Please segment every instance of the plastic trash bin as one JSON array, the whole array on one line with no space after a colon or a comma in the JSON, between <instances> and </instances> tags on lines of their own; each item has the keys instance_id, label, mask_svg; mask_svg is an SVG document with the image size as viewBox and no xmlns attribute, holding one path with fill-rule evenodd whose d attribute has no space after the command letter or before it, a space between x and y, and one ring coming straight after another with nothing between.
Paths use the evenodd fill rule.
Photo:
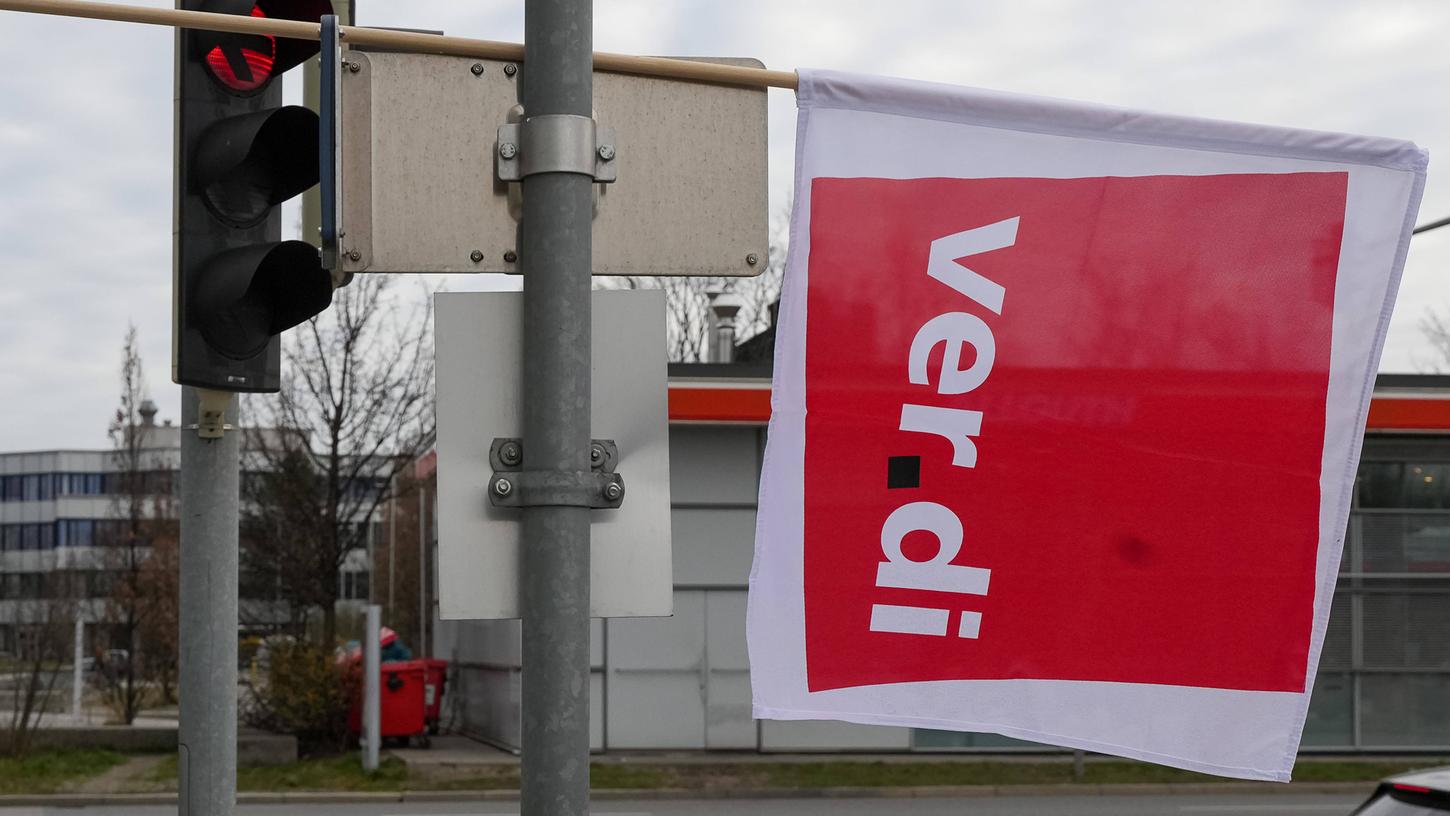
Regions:
<instances>
[{"instance_id":1,"label":"plastic trash bin","mask_svg":"<svg viewBox=\"0 0 1450 816\"><path fill-rule=\"evenodd\" d=\"M425 720L429 734L438 734L440 729L443 696L446 688L448 661L440 659L428 658L417 661L425 664Z\"/></svg>"},{"instance_id":2,"label":"plastic trash bin","mask_svg":"<svg viewBox=\"0 0 1450 816\"><path fill-rule=\"evenodd\" d=\"M428 742L426 713L426 667L424 661L404 661L380 664L380 730L383 739L399 739L405 744L412 738L419 738L420 745L427 748ZM362 735L362 683L359 690L350 714L350 728L354 734Z\"/></svg>"}]
</instances>

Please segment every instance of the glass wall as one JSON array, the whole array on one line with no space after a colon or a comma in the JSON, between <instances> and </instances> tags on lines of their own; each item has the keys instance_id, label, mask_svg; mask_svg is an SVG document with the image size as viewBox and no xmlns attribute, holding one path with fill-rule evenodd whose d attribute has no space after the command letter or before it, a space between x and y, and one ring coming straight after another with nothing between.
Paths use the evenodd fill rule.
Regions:
<instances>
[{"instance_id":1,"label":"glass wall","mask_svg":"<svg viewBox=\"0 0 1450 816\"><path fill-rule=\"evenodd\" d=\"M1358 476L1337 587L1302 741L1304 750L1450 750L1450 440L1424 437L1368 436ZM913 742L918 749L964 749L1045 748L1034 744L993 735L915 730Z\"/></svg>"},{"instance_id":2,"label":"glass wall","mask_svg":"<svg viewBox=\"0 0 1450 816\"><path fill-rule=\"evenodd\" d=\"M37 473L32 474L7 475L0 478L0 501L48 501L63 496L105 495L103 473Z\"/></svg>"},{"instance_id":3,"label":"glass wall","mask_svg":"<svg viewBox=\"0 0 1450 816\"><path fill-rule=\"evenodd\" d=\"M92 547L116 545L126 541L128 526L127 521L115 519L59 519L53 522L0 524L0 552L16 552L38 550L49 550L59 547ZM151 527L161 523L149 520L145 524Z\"/></svg>"},{"instance_id":4,"label":"glass wall","mask_svg":"<svg viewBox=\"0 0 1450 816\"><path fill-rule=\"evenodd\" d=\"M1450 748L1450 443L1439 439L1407 437L1369 437L1365 443L1332 618L1343 632L1332 654L1327 642L1321 671L1337 670L1350 687L1345 694L1313 699L1310 720L1347 722L1350 729L1306 729L1304 747L1347 747L1374 750Z\"/></svg>"},{"instance_id":5,"label":"glass wall","mask_svg":"<svg viewBox=\"0 0 1450 816\"><path fill-rule=\"evenodd\" d=\"M39 473L0 476L0 502L47 501L69 496L93 496L114 495L129 492L123 482L123 473L98 473ZM171 495L175 493L174 471L152 470L137 473L136 491L148 495Z\"/></svg>"}]
</instances>

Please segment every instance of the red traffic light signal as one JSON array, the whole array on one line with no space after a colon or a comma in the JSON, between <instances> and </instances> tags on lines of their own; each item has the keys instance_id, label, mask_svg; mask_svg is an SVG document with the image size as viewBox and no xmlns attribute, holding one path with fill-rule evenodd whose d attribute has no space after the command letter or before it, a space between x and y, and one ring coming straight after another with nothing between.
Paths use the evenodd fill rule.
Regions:
<instances>
[{"instance_id":1,"label":"red traffic light signal","mask_svg":"<svg viewBox=\"0 0 1450 816\"><path fill-rule=\"evenodd\" d=\"M317 53L318 45L313 41L289 39L265 35L199 31L193 34L212 78L226 90L240 94L249 94L264 88L274 76L279 75ZM208 12L276 19L317 21L333 12L329 0L208 0L201 9Z\"/></svg>"},{"instance_id":2,"label":"red traffic light signal","mask_svg":"<svg viewBox=\"0 0 1450 816\"><path fill-rule=\"evenodd\" d=\"M238 92L250 92L259 89L271 79L276 59L277 39L271 36L253 36L240 38L233 35L229 42L214 44L206 55L206 61L213 77L227 89ZM267 17L260 7L254 4L250 16L261 18Z\"/></svg>"}]
</instances>

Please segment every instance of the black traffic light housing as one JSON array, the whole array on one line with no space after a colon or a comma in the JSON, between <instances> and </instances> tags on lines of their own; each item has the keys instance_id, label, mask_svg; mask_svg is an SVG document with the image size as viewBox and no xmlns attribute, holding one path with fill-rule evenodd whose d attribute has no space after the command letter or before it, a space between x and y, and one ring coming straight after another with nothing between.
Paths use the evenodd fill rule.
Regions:
<instances>
[{"instance_id":1,"label":"black traffic light housing","mask_svg":"<svg viewBox=\"0 0 1450 816\"><path fill-rule=\"evenodd\" d=\"M315 247L303 241L280 241L280 204L319 182L319 128L317 115L305 108L281 106L280 74L319 52L316 42L253 35L182 29L177 34L173 379L180 384L227 391L268 392L280 389L280 333L323 311L331 302L332 280ZM182 0L184 9L282 19L315 21L333 12L329 0Z\"/></svg>"}]
</instances>

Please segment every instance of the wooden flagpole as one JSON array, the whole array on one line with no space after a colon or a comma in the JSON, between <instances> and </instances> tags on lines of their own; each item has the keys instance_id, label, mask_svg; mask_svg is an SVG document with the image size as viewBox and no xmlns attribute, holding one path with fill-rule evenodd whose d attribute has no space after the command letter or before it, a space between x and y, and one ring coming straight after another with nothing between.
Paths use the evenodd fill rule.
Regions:
<instances>
[{"instance_id":1,"label":"wooden flagpole","mask_svg":"<svg viewBox=\"0 0 1450 816\"><path fill-rule=\"evenodd\" d=\"M172 9L142 7L85 0L0 0L0 10L16 11L114 21L313 40L320 39L320 24L316 23ZM799 85L796 73L675 59L594 52L593 63L595 70L719 84L796 89ZM522 44L449 36L344 26L340 30L343 43L414 52L498 60L522 61L525 53Z\"/></svg>"}]
</instances>

